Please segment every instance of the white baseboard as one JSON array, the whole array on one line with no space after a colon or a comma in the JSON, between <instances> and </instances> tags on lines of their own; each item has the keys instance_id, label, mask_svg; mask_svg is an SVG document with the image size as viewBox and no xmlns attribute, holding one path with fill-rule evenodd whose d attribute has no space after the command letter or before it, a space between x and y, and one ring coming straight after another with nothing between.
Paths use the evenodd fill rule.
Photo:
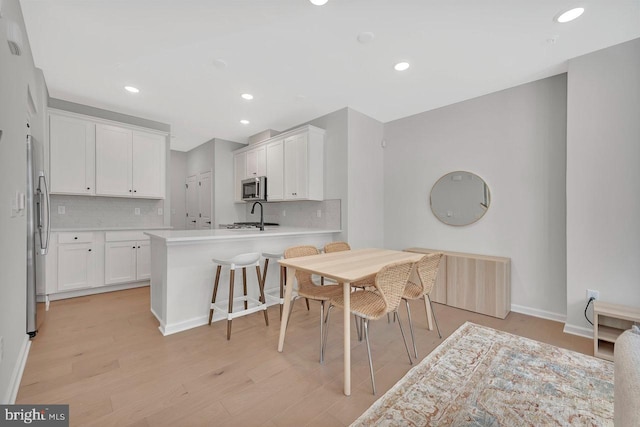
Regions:
<instances>
[{"instance_id":1,"label":"white baseboard","mask_svg":"<svg viewBox=\"0 0 640 427\"><path fill-rule=\"evenodd\" d=\"M566 321L566 315L564 314L556 313L544 310L523 306L515 304L511 304L511 311L536 317L555 321L563 323Z\"/></svg>"},{"instance_id":2,"label":"white baseboard","mask_svg":"<svg viewBox=\"0 0 640 427\"><path fill-rule=\"evenodd\" d=\"M143 281L145 282L130 283L104 286L73 291L70 291L48 294L50 301L72 298L103 293L136 288L150 286L149 281Z\"/></svg>"},{"instance_id":3,"label":"white baseboard","mask_svg":"<svg viewBox=\"0 0 640 427\"><path fill-rule=\"evenodd\" d=\"M579 326L567 324L566 323L563 332L566 333L583 337L591 339L593 339L593 330L590 328Z\"/></svg>"},{"instance_id":4,"label":"white baseboard","mask_svg":"<svg viewBox=\"0 0 640 427\"><path fill-rule=\"evenodd\" d=\"M201 316L177 323L168 325L167 324L163 325L161 322L159 329L164 336L165 336L180 332L200 326L207 325L208 323L208 315L204 316Z\"/></svg>"},{"instance_id":5,"label":"white baseboard","mask_svg":"<svg viewBox=\"0 0 640 427\"><path fill-rule=\"evenodd\" d=\"M14 404L16 399L27 360L31 344L29 337L26 333L18 357L18 359L11 376L8 389L8 395L4 400L10 404Z\"/></svg>"}]
</instances>

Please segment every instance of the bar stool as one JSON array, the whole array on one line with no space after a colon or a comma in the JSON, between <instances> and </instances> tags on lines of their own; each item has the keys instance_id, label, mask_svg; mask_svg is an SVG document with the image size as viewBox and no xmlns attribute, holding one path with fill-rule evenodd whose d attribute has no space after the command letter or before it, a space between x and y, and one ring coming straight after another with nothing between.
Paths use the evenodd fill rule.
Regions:
<instances>
[{"instance_id":1,"label":"bar stool","mask_svg":"<svg viewBox=\"0 0 640 427\"><path fill-rule=\"evenodd\" d=\"M262 310L264 311L265 322L267 326L269 325L266 301L264 293L263 281L261 274L259 261L260 257L260 253L244 253L236 256L230 259L212 259L214 263L218 264L215 279L209 317L209 325L211 325L213 316L214 309L224 311L224 303L228 303L227 318L227 340L230 340L232 323L234 318L250 314ZM216 303L216 298L221 270L223 266L229 266L230 270L229 293L229 299ZM255 266L257 275L260 294L260 300L256 300L247 295L247 288L246 267ZM243 284L244 296L233 298L234 288L235 270L240 268L242 269L243 277ZM244 301L244 310L233 312L233 308L234 302ZM249 302L252 303L252 307L247 306Z\"/></svg>"},{"instance_id":2,"label":"bar stool","mask_svg":"<svg viewBox=\"0 0 640 427\"><path fill-rule=\"evenodd\" d=\"M265 257L264 267L262 275L262 284L263 290L265 283L270 259L278 260L283 259L283 252L262 252L262 257ZM280 265L279 280L279 293L280 315L280 319L282 319L283 308L284 300L284 288L286 281L286 267Z\"/></svg>"},{"instance_id":3,"label":"bar stool","mask_svg":"<svg viewBox=\"0 0 640 427\"><path fill-rule=\"evenodd\" d=\"M265 259L264 267L262 275L262 287L264 290L266 280L269 262L270 258L271 259L279 260L284 258L284 254L281 252L263 252L262 255ZM279 280L279 293L280 315L280 319L282 319L283 308L284 300L284 287L286 284L286 279L287 275L286 271L286 267L280 265ZM307 310L310 310L309 301L307 298L306 301ZM266 296L271 297L271 294Z\"/></svg>"}]
</instances>

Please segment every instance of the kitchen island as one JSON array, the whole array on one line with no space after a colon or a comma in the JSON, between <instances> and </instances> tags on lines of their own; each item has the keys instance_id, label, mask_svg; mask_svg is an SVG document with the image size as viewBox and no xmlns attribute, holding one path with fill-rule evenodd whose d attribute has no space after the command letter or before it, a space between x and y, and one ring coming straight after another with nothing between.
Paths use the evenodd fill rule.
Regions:
<instances>
[{"instance_id":1,"label":"kitchen island","mask_svg":"<svg viewBox=\"0 0 640 427\"><path fill-rule=\"evenodd\" d=\"M282 252L288 247L300 245L312 245L320 248L326 243L336 239L341 230L335 230L283 227L269 227L262 231L255 229L174 230L166 230L147 232L151 240L151 311L160 323L159 329L164 336L207 324L215 274L215 266L211 258L228 258L242 253L255 252ZM279 290L279 269L277 264L271 264L265 284L265 291ZM228 299L229 268L223 268L217 297L218 301ZM247 269L248 295L257 299L258 293L257 278L254 269ZM226 314L215 311L213 321L226 319ZM279 303L278 299L270 299L266 303ZM236 275L237 286L241 287L241 279Z\"/></svg>"}]
</instances>

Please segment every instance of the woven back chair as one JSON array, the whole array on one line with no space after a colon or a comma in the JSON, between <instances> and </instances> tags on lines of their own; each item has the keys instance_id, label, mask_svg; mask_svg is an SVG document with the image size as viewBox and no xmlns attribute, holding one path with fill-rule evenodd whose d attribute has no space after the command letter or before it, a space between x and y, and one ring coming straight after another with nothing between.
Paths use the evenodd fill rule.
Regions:
<instances>
[{"instance_id":1,"label":"woven back chair","mask_svg":"<svg viewBox=\"0 0 640 427\"><path fill-rule=\"evenodd\" d=\"M396 313L406 285L414 266L413 262L401 262L386 265L375 275L375 290L366 289L360 292L350 293L350 312L362 319L363 326L367 349L373 393L376 394L375 381L370 348L368 326L370 320L376 320L390 313ZM328 323L332 307L344 307L344 299L342 294L332 298L327 317L327 329L324 339L325 347L327 342L328 332ZM410 364L413 364L402 326L398 315L398 322Z\"/></svg>"},{"instance_id":2,"label":"woven back chair","mask_svg":"<svg viewBox=\"0 0 640 427\"><path fill-rule=\"evenodd\" d=\"M409 300L413 300L423 298L425 303L425 308L429 330L433 330L431 319L433 318L435 324L440 338L442 338L433 307L429 294L433 290L443 255L442 253L432 253L424 256L421 260L416 263L416 269L419 280L417 284L409 279L403 295L407 311L414 352L416 358L418 357L409 305Z\"/></svg>"},{"instance_id":3,"label":"woven back chair","mask_svg":"<svg viewBox=\"0 0 640 427\"><path fill-rule=\"evenodd\" d=\"M327 253L346 251L351 250L351 249L350 245L346 242L338 241L340 242L332 242L325 244L324 248L324 252Z\"/></svg>"},{"instance_id":4,"label":"woven back chair","mask_svg":"<svg viewBox=\"0 0 640 427\"><path fill-rule=\"evenodd\" d=\"M347 251L351 250L350 246L347 242L340 241L336 242L332 242L325 244L324 249L324 253L329 253ZM374 285L373 281L375 276L372 276L352 283L351 284L352 287L360 288L364 288L369 287Z\"/></svg>"},{"instance_id":5,"label":"woven back chair","mask_svg":"<svg viewBox=\"0 0 640 427\"><path fill-rule=\"evenodd\" d=\"M324 310L326 301L330 301L332 297L342 294L342 286L333 285L319 286L313 282L311 274L297 269L295 275L298 286L298 296L312 300L319 301L321 305L320 316L320 363L324 363L323 329L325 322ZM305 245L288 248L284 252L284 259L307 256L318 255L320 251L314 246ZM289 320L293 309L293 303L295 298L292 302L289 314Z\"/></svg>"}]
</instances>

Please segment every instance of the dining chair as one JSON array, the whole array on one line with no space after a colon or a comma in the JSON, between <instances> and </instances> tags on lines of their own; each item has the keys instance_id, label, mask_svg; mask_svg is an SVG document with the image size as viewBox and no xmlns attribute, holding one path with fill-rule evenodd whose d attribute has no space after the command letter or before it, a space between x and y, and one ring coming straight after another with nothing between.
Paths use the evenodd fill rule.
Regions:
<instances>
[{"instance_id":1,"label":"dining chair","mask_svg":"<svg viewBox=\"0 0 640 427\"><path fill-rule=\"evenodd\" d=\"M376 390L369 338L369 321L378 319L389 313L396 314L406 285L414 265L414 262L401 262L390 264L384 267L376 274L374 282L375 290L366 289L350 294L350 312L362 319L368 357L373 392L375 396ZM323 347L326 347L330 314L333 307L344 308L344 298L342 294L332 298L328 310L326 322L326 331L323 340ZM402 325L398 315L398 323L410 363L413 364Z\"/></svg>"},{"instance_id":2,"label":"dining chair","mask_svg":"<svg viewBox=\"0 0 640 427\"><path fill-rule=\"evenodd\" d=\"M293 299L289 313L289 320L293 309L293 302L300 297L312 300L319 301L321 305L320 316L320 363L324 363L323 328L325 321L325 302L331 300L332 298L342 294L342 286L334 285L326 285L322 286L314 284L311 274L297 269L295 275L298 286L297 297ZM284 255L285 259L305 256L318 255L320 251L314 246L303 245L289 248L285 250Z\"/></svg>"},{"instance_id":3,"label":"dining chair","mask_svg":"<svg viewBox=\"0 0 640 427\"><path fill-rule=\"evenodd\" d=\"M433 289L443 254L441 253L432 253L424 256L421 260L416 263L416 272L420 283L416 283L410 278L406 286L402 297L406 306L414 352L416 358L418 357L409 305L409 300L424 299L428 325L432 322L430 316L432 316L438 332L439 338L442 338L431 300L429 295Z\"/></svg>"},{"instance_id":4,"label":"dining chair","mask_svg":"<svg viewBox=\"0 0 640 427\"><path fill-rule=\"evenodd\" d=\"M347 251L351 250L350 246L347 242L341 241L332 242L325 244L324 249L324 253L329 253ZM365 288L374 286L374 281L375 275L356 282L351 283L351 286L359 290ZM362 322L358 322L360 318L354 315L356 322L356 328L358 336L358 340L361 341L362 339Z\"/></svg>"}]
</instances>

